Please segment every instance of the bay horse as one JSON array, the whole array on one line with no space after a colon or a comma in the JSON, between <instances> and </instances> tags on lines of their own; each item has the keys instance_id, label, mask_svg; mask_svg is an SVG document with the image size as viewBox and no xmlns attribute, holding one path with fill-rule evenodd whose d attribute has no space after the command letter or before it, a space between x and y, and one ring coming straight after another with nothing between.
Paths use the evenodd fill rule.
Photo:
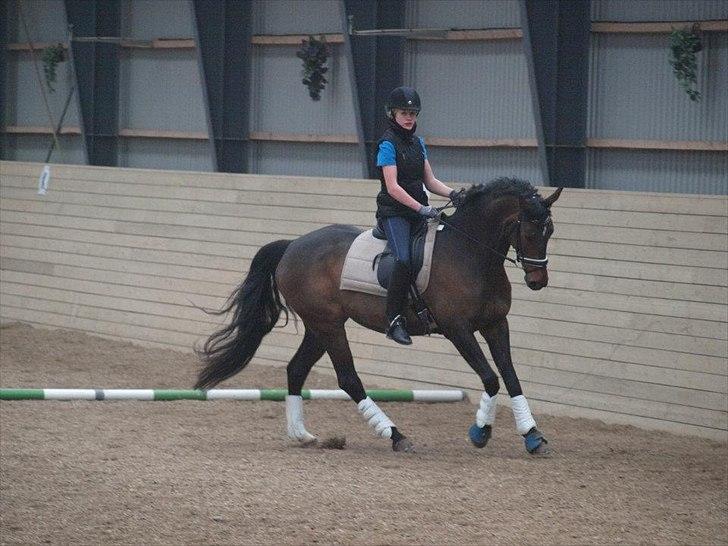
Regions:
<instances>
[{"instance_id":1,"label":"bay horse","mask_svg":"<svg viewBox=\"0 0 728 546\"><path fill-rule=\"evenodd\" d=\"M422 296L434 317L438 332L446 337L478 375L484 387L474 423L469 430L470 441L477 447L484 447L490 438L495 415L499 380L476 340L475 331L483 336L509 395L518 432L522 435L529 454L548 454L547 441L536 426L512 363L507 316L511 306L511 286L504 267L505 259L519 262L525 274L525 285L536 291L548 285L547 244L554 230L550 210L563 188L543 199L527 181L502 177L489 183L471 186L465 193L464 200L451 216L441 216L444 229L438 233L434 247L429 286ZM286 400L287 432L290 438L305 445L317 440L305 429L300 392L313 365L327 352L332 361L340 388L352 398L362 415L379 437L391 439L394 451L413 451L413 444L368 396L356 371L345 328L348 318L369 329L383 333L386 326L385 297L339 289L343 264L349 248L362 229L349 225L329 225L293 240L279 240L261 247L252 260L247 277L231 295L223 309L212 313L220 315L232 311L231 323L212 334L198 352L203 362L195 388L208 389L239 372L250 362L265 336L272 330L282 313L294 312L303 322L305 330L302 342L287 367L288 393ZM410 308L406 317L410 335L422 335L428 333ZM516 250L516 261L506 257L510 246Z\"/></svg>"}]
</instances>

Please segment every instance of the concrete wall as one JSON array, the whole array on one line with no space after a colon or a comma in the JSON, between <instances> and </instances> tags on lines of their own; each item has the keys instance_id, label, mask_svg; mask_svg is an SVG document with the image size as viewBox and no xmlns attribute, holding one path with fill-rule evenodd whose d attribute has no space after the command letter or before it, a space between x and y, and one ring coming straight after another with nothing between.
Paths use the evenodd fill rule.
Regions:
<instances>
[{"instance_id":1,"label":"concrete wall","mask_svg":"<svg viewBox=\"0 0 728 546\"><path fill-rule=\"evenodd\" d=\"M258 247L272 240L295 237L332 222L371 226L377 183L365 180L200 173L53 165L48 195L36 195L40 164L0 161L0 320L26 322L40 327L71 328L103 336L186 351L216 328L218 322L189 304L217 309L240 281ZM509 267L514 285L514 301L510 319L514 360L534 411L565 414L728 440L728 198L593 190L566 190L553 210L556 231L551 248L550 287L537 293L524 288L521 270ZM477 395L481 387L475 375L448 342L437 336L416 339L412 348L400 348L356 325L348 326L356 363L365 382L389 386L443 385L464 388ZM286 363L303 337L290 326L267 337L252 365ZM325 359L316 367L329 373L332 365Z\"/></svg>"}]
</instances>

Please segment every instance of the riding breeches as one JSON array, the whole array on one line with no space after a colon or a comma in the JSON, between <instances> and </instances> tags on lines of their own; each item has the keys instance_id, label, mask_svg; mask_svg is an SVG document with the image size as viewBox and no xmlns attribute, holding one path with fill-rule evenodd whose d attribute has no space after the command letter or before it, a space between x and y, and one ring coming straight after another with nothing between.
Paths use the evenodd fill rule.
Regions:
<instances>
[{"instance_id":1,"label":"riding breeches","mask_svg":"<svg viewBox=\"0 0 728 546\"><path fill-rule=\"evenodd\" d=\"M380 222L389 243L390 248L396 259L404 265L409 266L411 261L410 250L410 237L412 230L415 226L408 220L399 216L381 218Z\"/></svg>"}]
</instances>

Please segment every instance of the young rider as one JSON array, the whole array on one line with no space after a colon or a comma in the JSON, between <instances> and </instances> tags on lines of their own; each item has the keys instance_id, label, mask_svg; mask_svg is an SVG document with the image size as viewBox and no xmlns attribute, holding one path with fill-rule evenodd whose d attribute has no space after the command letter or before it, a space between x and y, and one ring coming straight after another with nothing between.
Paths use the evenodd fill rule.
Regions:
<instances>
[{"instance_id":1,"label":"young rider","mask_svg":"<svg viewBox=\"0 0 728 546\"><path fill-rule=\"evenodd\" d=\"M424 187L435 194L452 199L454 205L458 206L462 198L462 190L456 191L444 184L434 176L423 139L414 135L417 126L416 120L421 108L420 98L416 90L410 87L397 87L392 91L386 104L386 112L389 126L380 139L376 163L380 174L381 190L377 196L377 220L386 235L395 258L395 264L389 280L386 309L387 325L386 336L401 344L408 345L412 343L406 329L406 323L403 313L407 302L410 280L410 234L419 223L439 216L439 210L429 205Z\"/></svg>"}]
</instances>

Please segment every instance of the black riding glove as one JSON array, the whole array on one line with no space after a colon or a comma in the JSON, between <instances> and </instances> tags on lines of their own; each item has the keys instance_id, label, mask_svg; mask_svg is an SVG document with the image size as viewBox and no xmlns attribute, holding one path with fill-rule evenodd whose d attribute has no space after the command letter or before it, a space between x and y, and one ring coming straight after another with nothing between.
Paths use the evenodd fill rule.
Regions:
<instances>
[{"instance_id":1,"label":"black riding glove","mask_svg":"<svg viewBox=\"0 0 728 546\"><path fill-rule=\"evenodd\" d=\"M421 206L417 213L427 218L440 218L441 212L436 208L428 205L426 206Z\"/></svg>"},{"instance_id":2,"label":"black riding glove","mask_svg":"<svg viewBox=\"0 0 728 546\"><path fill-rule=\"evenodd\" d=\"M461 206L464 202L465 198L465 187L458 190L454 190L450 192L449 197L452 203L456 208Z\"/></svg>"}]
</instances>

